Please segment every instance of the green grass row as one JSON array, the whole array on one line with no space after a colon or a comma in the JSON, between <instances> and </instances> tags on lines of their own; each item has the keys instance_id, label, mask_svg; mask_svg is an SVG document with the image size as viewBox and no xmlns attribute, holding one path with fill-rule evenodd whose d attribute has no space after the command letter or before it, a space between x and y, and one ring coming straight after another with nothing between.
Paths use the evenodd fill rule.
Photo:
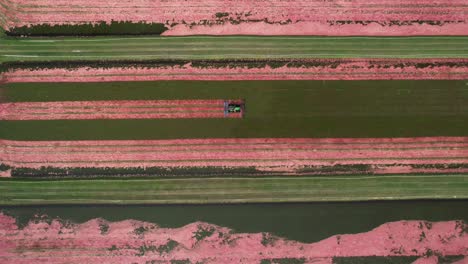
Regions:
<instances>
[{"instance_id":1,"label":"green grass row","mask_svg":"<svg viewBox=\"0 0 468 264\"><path fill-rule=\"evenodd\" d=\"M313 37L303 36L297 37L225 36L221 37L207 36L189 36L185 37L121 37L71 38L45 38L23 39L7 38L2 40L0 44L0 62L11 61L43 61L66 60L122 60L126 59L137 60L160 59L264 59L305 58L468 58L468 37Z\"/></svg>"},{"instance_id":2,"label":"green grass row","mask_svg":"<svg viewBox=\"0 0 468 264\"><path fill-rule=\"evenodd\" d=\"M159 82L69 83L21 83L4 85L0 92L7 101L16 102L27 101L108 100L190 99L246 99L246 113L244 119L169 119L147 120L71 120L41 121L0 121L0 138L23 140L68 140L91 139L161 139L184 138L277 137L402 137L425 136L466 136L468 131L468 86L466 81L227 81L223 82L211 81L163 81Z\"/></svg>"},{"instance_id":3,"label":"green grass row","mask_svg":"<svg viewBox=\"0 0 468 264\"><path fill-rule=\"evenodd\" d=\"M0 138L15 140L107 140L156 139L224 138L262 138L317 137L321 138L330 137L364 138L371 137L410 137L441 136L464 136L468 134L467 116L432 117L407 117L403 116L395 117L368 116L364 117L345 117L278 118L212 119L169 119L147 120L74 120L40 121L0 121Z\"/></svg>"},{"instance_id":4,"label":"green grass row","mask_svg":"<svg viewBox=\"0 0 468 264\"><path fill-rule=\"evenodd\" d=\"M48 181L20 180L0 180L0 205L66 204L163 204L186 203L238 203L271 202L326 201L357 201L380 200L425 199L468 199L468 175L436 175L402 176L395 175L391 176L302 177L262 178L220 178L198 179L147 179L119 180L115 179L97 180L52 180Z\"/></svg>"},{"instance_id":5,"label":"green grass row","mask_svg":"<svg viewBox=\"0 0 468 264\"><path fill-rule=\"evenodd\" d=\"M468 113L468 80L392 80L328 81L314 80L278 81L254 80L250 81L164 81L118 82L56 83L12 83L2 84L1 93L5 100L12 102L25 102L109 100L193 99L205 99L244 98L248 103L248 111L278 114L282 113L286 114L304 112L308 114L314 113L339 112L366 113L373 112L378 114L405 113L413 114L419 112L426 114L430 112L451 113Z\"/></svg>"}]
</instances>

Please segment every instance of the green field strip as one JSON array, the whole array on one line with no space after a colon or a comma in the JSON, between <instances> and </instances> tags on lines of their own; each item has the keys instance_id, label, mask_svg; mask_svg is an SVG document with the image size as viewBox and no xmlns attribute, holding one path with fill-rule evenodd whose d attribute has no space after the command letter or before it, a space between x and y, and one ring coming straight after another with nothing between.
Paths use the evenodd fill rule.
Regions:
<instances>
[{"instance_id":1,"label":"green field strip","mask_svg":"<svg viewBox=\"0 0 468 264\"><path fill-rule=\"evenodd\" d=\"M321 138L330 137L364 138L373 137L405 137L446 136L468 136L468 116L433 117L393 117L369 116L367 117L338 117L296 118L273 118L227 119L198 119L112 120L70 120L24 121L0 121L0 138L15 140L103 140L160 139L219 138L238 138L303 137L317 137Z\"/></svg>"},{"instance_id":2,"label":"green field strip","mask_svg":"<svg viewBox=\"0 0 468 264\"><path fill-rule=\"evenodd\" d=\"M172 81L77 83L10 83L2 85L0 89L4 101L13 102L91 101L98 100L172 100L221 99L240 98L245 99L249 116L279 116L286 115L303 116L351 114L356 115L385 115L400 114L404 115L423 114L468 114L468 81L430 80L419 81L405 80L379 81Z\"/></svg>"},{"instance_id":3,"label":"green field strip","mask_svg":"<svg viewBox=\"0 0 468 264\"><path fill-rule=\"evenodd\" d=\"M82 203L93 204L107 203L112 204L133 204L140 203L145 204L190 203L271 202L316 201L351 201L384 200L429 199L468 199L468 175L436 175L400 176L395 176L299 177L261 178L250 179L244 178L173 179L121 180L114 179L98 180L35 181L15 180L0 180L0 204L4 205L53 204L78 204Z\"/></svg>"},{"instance_id":4,"label":"green field strip","mask_svg":"<svg viewBox=\"0 0 468 264\"><path fill-rule=\"evenodd\" d=\"M335 37L284 37L236 36L224 37L194 36L192 37L163 37L117 38L113 37L81 38L55 38L23 39L7 38L2 40L0 52L0 62L13 61L42 61L65 60L116 60L129 59L136 60L159 59L271 59L326 58L468 58L468 37Z\"/></svg>"},{"instance_id":5,"label":"green field strip","mask_svg":"<svg viewBox=\"0 0 468 264\"><path fill-rule=\"evenodd\" d=\"M466 136L468 132L468 116L416 117L395 116L382 118L382 116L352 117L282 118L211 119L172 119L138 120L58 120L36 121L0 121L0 138L15 140L114 140L147 139L179 139L202 138L244 138L255 137L259 138L280 137L338 137L357 138L380 137L413 137L436 136Z\"/></svg>"},{"instance_id":6,"label":"green field strip","mask_svg":"<svg viewBox=\"0 0 468 264\"><path fill-rule=\"evenodd\" d=\"M67 140L90 139L167 139L190 138L271 137L401 137L424 136L467 136L468 129L468 82L464 81L223 81L161 81L155 82L65 83L19 83L5 84L0 89L5 101L16 102L112 100L218 99L241 98L246 101L246 113L243 119L204 119L106 120L64 120L42 121L0 121L0 138L23 140Z\"/></svg>"}]
</instances>

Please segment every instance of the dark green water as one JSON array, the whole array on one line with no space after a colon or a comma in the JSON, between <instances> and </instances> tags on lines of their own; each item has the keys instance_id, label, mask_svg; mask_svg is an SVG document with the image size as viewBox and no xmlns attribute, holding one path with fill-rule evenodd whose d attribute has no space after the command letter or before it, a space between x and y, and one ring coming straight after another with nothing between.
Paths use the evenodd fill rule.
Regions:
<instances>
[{"instance_id":1,"label":"dark green water","mask_svg":"<svg viewBox=\"0 0 468 264\"><path fill-rule=\"evenodd\" d=\"M117 221L127 219L133 219L152 222L164 227L179 227L197 221L203 221L231 228L238 232L270 232L276 235L304 242L314 242L333 235L364 232L390 221L409 220L419 220L436 221L459 220L468 221L468 200L458 200L456 201L409 201L342 203L313 203L279 204L215 205L182 205L160 206L53 206L31 207L11 207L3 208L8 214L16 216L21 224L25 224L35 213L46 214L52 217L58 217L80 223L97 217L101 217L111 221Z\"/></svg>"}]
</instances>

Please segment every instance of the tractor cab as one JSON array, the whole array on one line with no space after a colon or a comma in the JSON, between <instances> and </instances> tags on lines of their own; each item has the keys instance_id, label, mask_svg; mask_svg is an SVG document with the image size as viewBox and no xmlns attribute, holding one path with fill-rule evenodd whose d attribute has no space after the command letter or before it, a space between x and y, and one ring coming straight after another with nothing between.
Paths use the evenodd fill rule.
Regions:
<instances>
[{"instance_id":1,"label":"tractor cab","mask_svg":"<svg viewBox=\"0 0 468 264\"><path fill-rule=\"evenodd\" d=\"M229 104L228 105L228 113L240 113L241 111L241 104L231 103Z\"/></svg>"},{"instance_id":2,"label":"tractor cab","mask_svg":"<svg viewBox=\"0 0 468 264\"><path fill-rule=\"evenodd\" d=\"M225 117L235 117L242 118L244 115L245 109L245 105L244 100L230 100L224 102L224 109Z\"/></svg>"}]
</instances>

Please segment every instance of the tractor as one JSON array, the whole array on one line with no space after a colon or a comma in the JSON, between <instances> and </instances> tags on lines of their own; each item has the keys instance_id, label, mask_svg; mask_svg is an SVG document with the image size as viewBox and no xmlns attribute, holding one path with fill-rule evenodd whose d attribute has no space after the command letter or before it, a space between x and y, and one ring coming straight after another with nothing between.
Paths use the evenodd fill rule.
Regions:
<instances>
[{"instance_id":1,"label":"tractor","mask_svg":"<svg viewBox=\"0 0 468 264\"><path fill-rule=\"evenodd\" d=\"M228 100L224 101L224 113L226 117L232 115L232 116L236 115L240 115L240 117L243 117L244 116L245 108L245 104L244 100Z\"/></svg>"}]
</instances>

